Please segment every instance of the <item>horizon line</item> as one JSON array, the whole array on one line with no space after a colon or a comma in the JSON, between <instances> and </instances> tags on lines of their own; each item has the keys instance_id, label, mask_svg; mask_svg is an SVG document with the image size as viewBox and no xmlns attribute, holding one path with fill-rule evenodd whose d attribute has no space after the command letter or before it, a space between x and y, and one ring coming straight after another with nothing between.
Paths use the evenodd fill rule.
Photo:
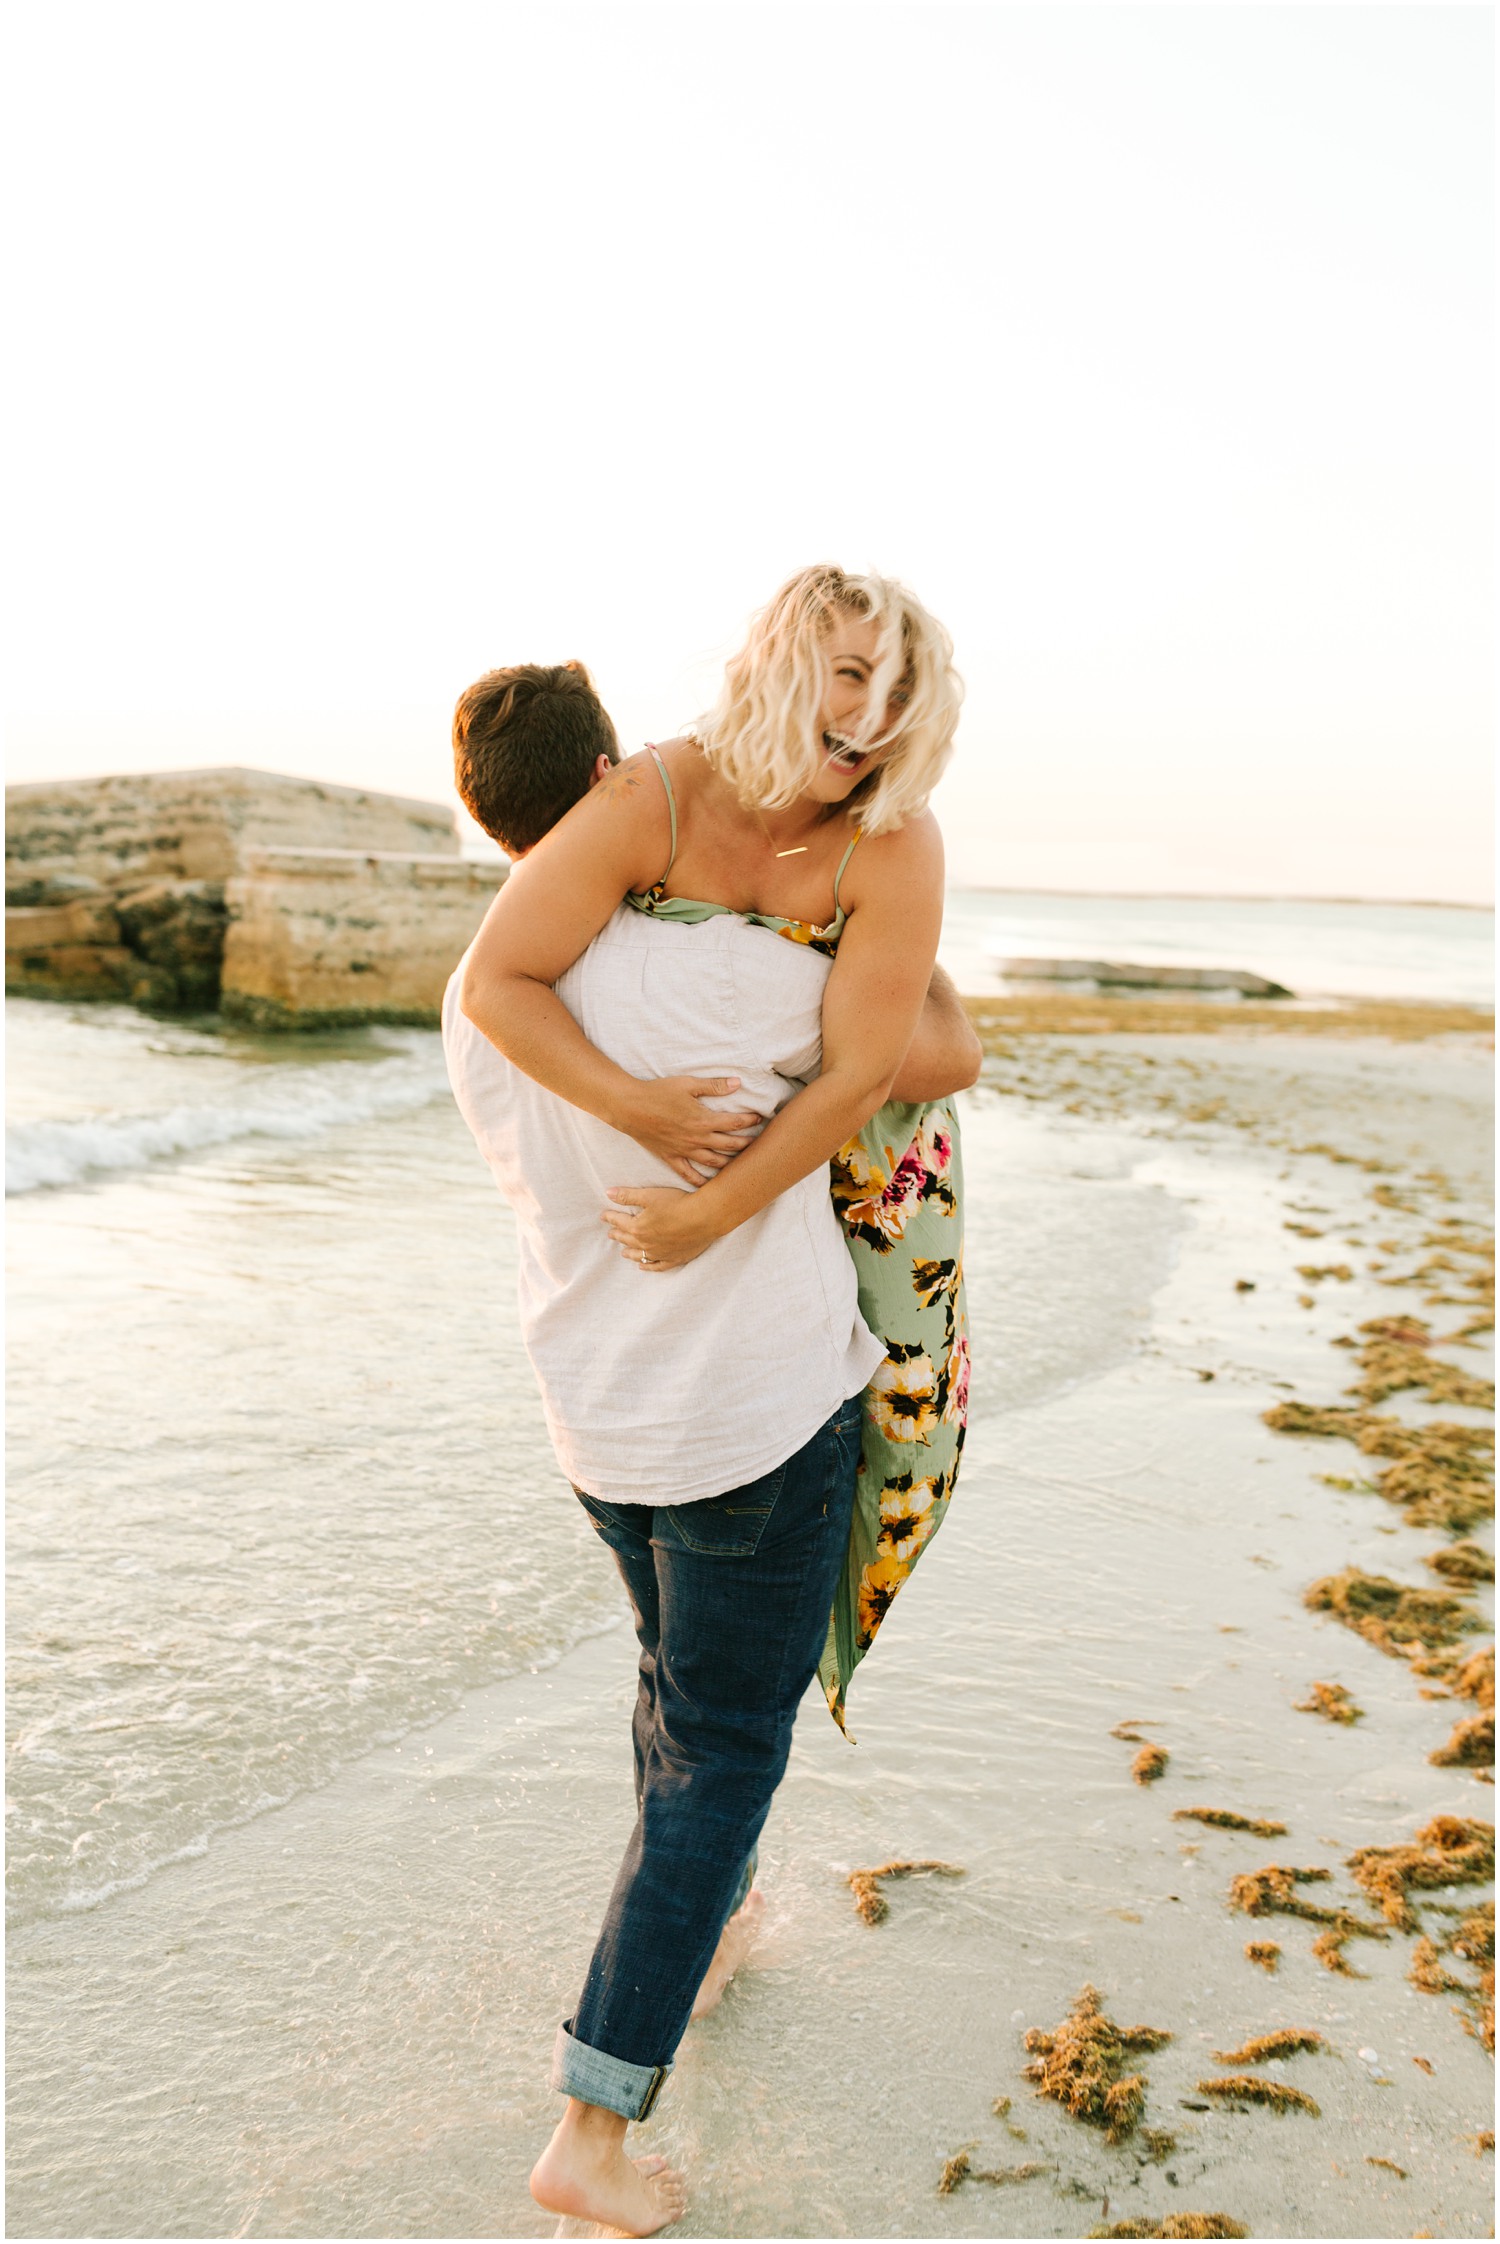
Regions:
<instances>
[{"instance_id":1,"label":"horizon line","mask_svg":"<svg viewBox=\"0 0 1500 2244\"><path fill-rule=\"evenodd\" d=\"M1496 903L1446 898L1396 898L1367 895L1321 895L1259 892L1222 892L1157 889L1146 891L1082 888L1062 888L1009 884L1002 885L950 879L945 886L978 894L1126 901L1181 901L1215 903L1309 903L1331 905L1375 905L1387 908L1446 909L1494 914Z\"/></svg>"}]
</instances>

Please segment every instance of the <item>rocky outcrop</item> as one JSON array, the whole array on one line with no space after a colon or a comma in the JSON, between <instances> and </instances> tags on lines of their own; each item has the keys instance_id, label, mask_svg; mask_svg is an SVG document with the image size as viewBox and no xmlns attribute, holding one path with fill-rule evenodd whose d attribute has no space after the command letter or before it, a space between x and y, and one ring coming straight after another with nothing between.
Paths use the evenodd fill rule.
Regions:
<instances>
[{"instance_id":1,"label":"rocky outcrop","mask_svg":"<svg viewBox=\"0 0 1500 2244\"><path fill-rule=\"evenodd\" d=\"M506 872L506 866L426 855L327 850L266 849L248 851L243 873L225 885L229 920L223 956L222 1007L226 1015L263 1027L340 1025L370 1019L427 1023L436 1020L444 987Z\"/></svg>"},{"instance_id":2,"label":"rocky outcrop","mask_svg":"<svg viewBox=\"0 0 1500 2244\"><path fill-rule=\"evenodd\" d=\"M7 905L39 905L50 898L28 892L59 880L86 881L115 894L160 881L223 882L241 870L245 850L255 847L349 848L458 856L459 846L453 813L439 805L255 770L227 767L15 786L7 789Z\"/></svg>"},{"instance_id":3,"label":"rocky outcrop","mask_svg":"<svg viewBox=\"0 0 1500 2244\"><path fill-rule=\"evenodd\" d=\"M17 786L7 790L7 990L27 995L112 999L161 1011L224 1009L269 1024L383 1019L433 1020L451 966L470 940L505 866L470 866L460 856L454 814L440 805L234 767Z\"/></svg>"},{"instance_id":4,"label":"rocky outcrop","mask_svg":"<svg viewBox=\"0 0 1500 2244\"><path fill-rule=\"evenodd\" d=\"M1228 992L1262 998L1284 998L1293 994L1283 986L1247 970L1208 965L1174 966L1091 960L991 956L991 969L1006 980L1084 983L1103 988L1179 989Z\"/></svg>"}]
</instances>

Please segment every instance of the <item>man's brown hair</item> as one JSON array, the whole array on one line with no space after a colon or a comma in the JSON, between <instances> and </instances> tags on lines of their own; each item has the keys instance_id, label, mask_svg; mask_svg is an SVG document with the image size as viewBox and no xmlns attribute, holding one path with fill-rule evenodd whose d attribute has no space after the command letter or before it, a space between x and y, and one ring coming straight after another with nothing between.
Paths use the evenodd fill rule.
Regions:
<instances>
[{"instance_id":1,"label":"man's brown hair","mask_svg":"<svg viewBox=\"0 0 1500 2244\"><path fill-rule=\"evenodd\" d=\"M587 790L598 756L619 761L618 739L583 664L574 661L551 667L522 665L491 671L464 692L454 709L453 736L456 790L475 820L512 855L531 848Z\"/></svg>"}]
</instances>

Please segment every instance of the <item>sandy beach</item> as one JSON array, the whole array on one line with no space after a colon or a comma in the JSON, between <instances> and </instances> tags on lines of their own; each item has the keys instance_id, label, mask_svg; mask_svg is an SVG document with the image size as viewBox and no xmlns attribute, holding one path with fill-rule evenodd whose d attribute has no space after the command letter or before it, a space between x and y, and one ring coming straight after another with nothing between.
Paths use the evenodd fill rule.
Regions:
<instances>
[{"instance_id":1,"label":"sandy beach","mask_svg":"<svg viewBox=\"0 0 1500 2244\"><path fill-rule=\"evenodd\" d=\"M1477 1705L1304 1600L1310 1585L1357 1570L1457 1596L1463 1653L1488 1645L1489 1588L1435 1573L1424 1561L1456 1539L1373 1491L1374 1461L1345 1440L1295 1438L1264 1423L1276 1405L1348 1406L1369 1319L1424 1318L1438 1337L1481 1322L1491 1120L1489 1043L1480 1016L1431 1008L1262 1020L1248 1008L975 1001L991 1058L964 1111L976 1405L958 1500L850 1695L851 1747L810 1700L762 1851L770 1930L718 2014L693 2030L639 2148L668 2152L690 2175L689 2236L1077 2236L1188 2213L1223 2213L1253 2236L1332 2237L1490 2234L1492 2063L1479 2037L1478 1963L1443 1950L1437 1994L1411 1983L1421 1936L1441 1945L1490 1887L1462 1882L1397 1896L1398 1925L1349 1866L1359 1849L1400 1847L1441 1817L1492 1823L1487 1770L1430 1759ZM627 1736L633 1649L616 1590L591 1576L582 1632L347 1760L104 1899L23 1910L10 1937L12 2236L543 2236L556 2230L525 2194L525 2171L553 2118L545 2058L580 1972L631 1815ZM440 1149L455 1179L425 1211L432 1320L473 1272L502 1316L509 1272L456 1119L438 1105L349 1128L337 1154L346 1219L382 1241L365 1149L381 1129L387 1198ZM1146 2081L1140 2122L1119 2143L1037 2091L1026 2034L1054 2033L1090 1984L1110 2019L1172 2036L1128 2065ZM1275 1864L1326 1873L1287 1890L1375 1925L1333 1972L1311 1953L1321 1922L1231 1908L1231 1883ZM144 1240L150 1196L130 1180L101 1187L71 1226L73 1284L104 1287L103 1231L131 1201ZM889 1883L886 1921L861 1921L848 1874L899 1859L941 1859L964 1875ZM1366 1407L1408 1425L1489 1426L1486 1410L1405 1387ZM19 1289L42 1298L43 1194L18 1203ZM1313 2100L1284 2112L1203 2091L1202 2082L1247 2073ZM275 1413L279 1366L234 1358L234 1406ZM410 1310L369 1289L370 1350L415 1344ZM1477 1329L1426 1357L1490 1379L1490 1334ZM1363 1718L1339 1724L1298 1709L1315 1682L1344 1686ZM1286 2028L1324 2045L1267 2062L1218 2059ZM376 1427L402 1428L421 1392L421 1362L374 1407ZM291 1193L298 1149L258 1154L255 1194ZM1287 1827L1274 1838L1182 1817L1196 1807ZM1158 1782L1131 1781L1142 1740L1168 1755ZM437 1475L453 1460L440 1417L427 1426ZM1247 1941L1279 1946L1274 1974L1246 1959ZM451 1538L462 1515L435 1509L426 1533ZM486 1487L467 1429L470 1502ZM540 1472L529 1505L566 1504Z\"/></svg>"}]
</instances>

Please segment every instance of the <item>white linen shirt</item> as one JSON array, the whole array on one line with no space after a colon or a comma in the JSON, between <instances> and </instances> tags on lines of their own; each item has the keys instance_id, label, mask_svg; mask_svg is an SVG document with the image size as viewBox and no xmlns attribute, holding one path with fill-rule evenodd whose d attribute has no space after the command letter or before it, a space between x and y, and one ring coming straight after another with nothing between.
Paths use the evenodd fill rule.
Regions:
<instances>
[{"instance_id":1,"label":"white linen shirt","mask_svg":"<svg viewBox=\"0 0 1500 2244\"><path fill-rule=\"evenodd\" d=\"M665 1506L708 1498L763 1476L802 1446L845 1399L867 1385L885 1352L859 1315L854 1267L831 1203L826 1163L681 1269L652 1273L626 1260L600 1221L609 1185L671 1185L681 1180L633 1141L539 1086L498 1052L459 1008L460 966L445 991L441 1028L449 1075L458 1105L518 1223L520 1320L560 1467L574 1487L603 1500ZM830 962L805 947L727 914L696 924L660 923L622 905L555 990L593 1044L635 1077L738 1075L741 1088L717 1105L771 1116L821 1064L821 1002Z\"/></svg>"}]
</instances>

